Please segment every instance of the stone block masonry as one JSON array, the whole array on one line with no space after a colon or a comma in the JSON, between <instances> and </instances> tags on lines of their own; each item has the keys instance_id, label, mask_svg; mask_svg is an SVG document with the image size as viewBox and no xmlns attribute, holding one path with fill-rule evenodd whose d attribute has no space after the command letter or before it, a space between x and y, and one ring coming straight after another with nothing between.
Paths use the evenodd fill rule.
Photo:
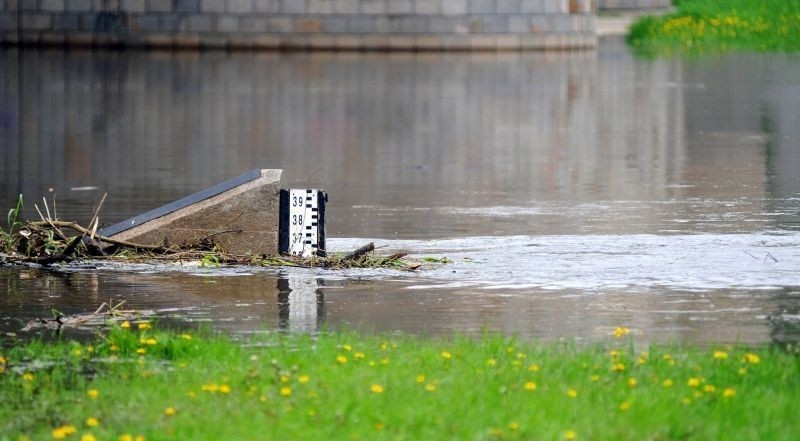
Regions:
<instances>
[{"instance_id":1,"label":"stone block masonry","mask_svg":"<svg viewBox=\"0 0 800 441\"><path fill-rule=\"evenodd\" d=\"M669 8L673 5L671 0L598 0L598 10L638 10L661 9Z\"/></svg>"},{"instance_id":2,"label":"stone block masonry","mask_svg":"<svg viewBox=\"0 0 800 441\"><path fill-rule=\"evenodd\" d=\"M590 48L596 46L594 0L0 0L0 44L185 48L395 50L504 50Z\"/></svg>"}]
</instances>

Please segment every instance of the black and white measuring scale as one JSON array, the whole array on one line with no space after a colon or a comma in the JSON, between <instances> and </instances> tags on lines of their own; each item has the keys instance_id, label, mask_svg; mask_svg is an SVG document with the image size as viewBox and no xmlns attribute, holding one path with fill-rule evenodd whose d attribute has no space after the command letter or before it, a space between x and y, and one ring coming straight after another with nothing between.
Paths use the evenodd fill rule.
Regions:
<instances>
[{"instance_id":1,"label":"black and white measuring scale","mask_svg":"<svg viewBox=\"0 0 800 441\"><path fill-rule=\"evenodd\" d=\"M290 189L281 191L280 252L296 256L307 257L315 255L325 256L325 205L328 199L326 192L318 189Z\"/></svg>"}]
</instances>

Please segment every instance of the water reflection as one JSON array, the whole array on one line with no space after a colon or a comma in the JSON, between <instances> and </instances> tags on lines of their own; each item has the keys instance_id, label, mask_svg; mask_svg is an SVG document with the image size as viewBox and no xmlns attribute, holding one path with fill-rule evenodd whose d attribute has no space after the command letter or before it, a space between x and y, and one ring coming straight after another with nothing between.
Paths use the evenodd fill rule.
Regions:
<instances>
[{"instance_id":1,"label":"water reflection","mask_svg":"<svg viewBox=\"0 0 800 441\"><path fill-rule=\"evenodd\" d=\"M444 278L428 274L410 280L391 274L306 275L262 274L230 276L104 271L53 273L30 270L3 272L4 303L0 309L4 330L12 330L21 317L46 314L51 306L67 313L88 310L111 298L127 298L132 307L151 308L182 323L210 320L219 328L248 333L265 329L316 330L323 324L435 333L493 328L551 338L600 336L606 328L626 321L676 339L766 341L796 334L794 248L800 225L800 59L782 54L731 54L683 59L637 60L619 40L603 40L598 52L495 54L261 54L29 51L0 50L0 206L10 206L19 192L27 195L26 215L33 218L32 202L55 193L60 217L86 222L102 192L109 192L101 218L110 224L257 167L285 168L289 186L326 188L330 195L328 233L331 238L421 239L432 245L426 252L460 255L473 249L491 264ZM785 259L761 271L742 251L765 251L758 246L784 234ZM509 237L537 238L549 255L498 244ZM525 269L499 283L510 261ZM463 238L470 247L445 245L446 238ZM687 243L700 244L681 254L677 246ZM623 257L606 252L623 243ZM482 279L498 286L464 285ZM655 245L637 235L658 235ZM696 283L714 282L696 292ZM570 255L557 247L569 242Z\"/></svg>"},{"instance_id":2,"label":"water reflection","mask_svg":"<svg viewBox=\"0 0 800 441\"><path fill-rule=\"evenodd\" d=\"M319 280L315 278L306 278L289 276L288 278L278 278L278 284L279 328L294 332L315 332L320 329L320 325L324 320L326 311L323 291L319 287Z\"/></svg>"},{"instance_id":3,"label":"water reflection","mask_svg":"<svg viewBox=\"0 0 800 441\"><path fill-rule=\"evenodd\" d=\"M285 273L268 272L220 276L208 272L134 273L111 271L61 273L2 269L0 273L0 290L8 294L0 298L0 339L11 342L7 332L14 332L24 338L50 335L51 330L39 329L20 334L23 324L30 320L49 317L52 306L65 314L85 312L101 301L126 302L126 307L154 309L156 319L165 326L192 328L213 320L214 328L239 335L281 329L291 332L313 333L326 328L442 335L454 332L477 334L486 331L497 331L548 340L567 339L601 340L608 337L619 322L633 328L636 341L678 341L755 343L796 341L800 297L796 290L783 289L766 291L728 290L682 291L641 290L635 291L605 290L587 296L573 290L532 290L487 294L474 288L433 287L427 290L407 290L416 280L374 280L334 279L305 271ZM81 338L92 336L92 331L64 328L61 334ZM111 298L94 296L94 291L109 294Z\"/></svg>"},{"instance_id":4,"label":"water reflection","mask_svg":"<svg viewBox=\"0 0 800 441\"><path fill-rule=\"evenodd\" d=\"M722 220L723 210L696 217L693 206L676 204L668 218L649 209L650 202L707 199L742 203L741 211L754 216L758 227L798 228L791 217L762 217L787 210L786 196L800 193L797 121L797 61L780 55L728 55L699 60L634 61L621 44L605 42L599 53L519 54L262 54L182 53L25 51L20 61L13 50L0 52L2 169L2 201L7 206L20 191L32 200L56 192L64 218L86 219L103 190L110 194L104 210L107 223L117 221L258 166L285 168L289 184L325 186L331 193L331 234L348 237L435 237L458 235L591 232L726 231L751 230L751 224ZM593 201L642 202L628 223L620 224L615 213L588 220L493 214L492 208L525 208L542 201L564 208ZM454 207L484 210L484 216L454 215ZM80 193L69 189L93 186L99 190ZM673 219L688 219L688 225L677 225Z\"/></svg>"}]
</instances>

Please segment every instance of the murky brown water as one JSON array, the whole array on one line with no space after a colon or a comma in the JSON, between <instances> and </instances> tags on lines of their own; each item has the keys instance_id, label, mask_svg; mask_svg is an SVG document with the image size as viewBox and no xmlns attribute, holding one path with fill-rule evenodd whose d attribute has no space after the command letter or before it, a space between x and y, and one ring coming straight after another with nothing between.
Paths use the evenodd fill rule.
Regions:
<instances>
[{"instance_id":1,"label":"murky brown water","mask_svg":"<svg viewBox=\"0 0 800 441\"><path fill-rule=\"evenodd\" d=\"M103 301L125 299L131 307L155 309L162 320L179 325L207 321L216 328L246 333L283 329L306 331L325 326L438 334L492 329L544 338L602 339L616 325L629 325L641 340L766 342L798 339L800 328L800 58L781 54L735 54L639 61L630 55L621 40L603 40L599 52L500 54L261 54L25 51L0 51L0 206L9 207L19 192L27 196L26 216L35 216L31 202L55 192L59 217L86 221L102 192L108 192L103 221L110 224L254 168L283 168L292 187L318 186L329 190L328 231L333 248L348 249L375 238L389 249L407 248L420 255L447 255L456 263L419 274L365 271L344 272L148 267L43 270L0 267L0 332L16 332L31 317L48 316L52 307L66 313L92 310Z\"/></svg>"}]
</instances>

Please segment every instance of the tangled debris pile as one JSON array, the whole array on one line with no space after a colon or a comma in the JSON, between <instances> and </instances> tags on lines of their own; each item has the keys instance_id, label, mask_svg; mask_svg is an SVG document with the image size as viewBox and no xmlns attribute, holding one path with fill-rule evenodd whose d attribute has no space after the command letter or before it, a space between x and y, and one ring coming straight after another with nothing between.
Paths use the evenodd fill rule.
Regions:
<instances>
[{"instance_id":1,"label":"tangled debris pile","mask_svg":"<svg viewBox=\"0 0 800 441\"><path fill-rule=\"evenodd\" d=\"M150 310L142 310L122 309L125 300L115 304L111 301L101 304L99 308L93 312L67 315L53 309L53 318L40 318L29 321L22 329L22 331L29 331L37 329L61 329L67 327L89 329L93 329L98 326L111 324L122 323L144 319L155 314L155 312Z\"/></svg>"},{"instance_id":2,"label":"tangled debris pile","mask_svg":"<svg viewBox=\"0 0 800 441\"><path fill-rule=\"evenodd\" d=\"M105 199L104 195L94 212L88 228L77 223L58 220L55 213L52 217L45 201L45 215L34 205L42 220L21 222L19 217L22 206L22 197L20 194L17 205L8 212L7 220L8 230L0 229L0 264L19 264L30 263L44 265L88 259L98 259L125 262L169 262L182 263L197 261L203 266L217 266L221 264L268 266L316 267L335 269L352 268L388 268L400 270L414 270L422 267L422 262L408 259L406 251L384 256L376 254L374 244L370 243L350 253L328 253L323 256L302 257L286 255L240 255L228 253L214 241L214 235L207 236L193 244L162 246L144 245L115 239L97 234L99 222L98 213Z\"/></svg>"}]
</instances>

